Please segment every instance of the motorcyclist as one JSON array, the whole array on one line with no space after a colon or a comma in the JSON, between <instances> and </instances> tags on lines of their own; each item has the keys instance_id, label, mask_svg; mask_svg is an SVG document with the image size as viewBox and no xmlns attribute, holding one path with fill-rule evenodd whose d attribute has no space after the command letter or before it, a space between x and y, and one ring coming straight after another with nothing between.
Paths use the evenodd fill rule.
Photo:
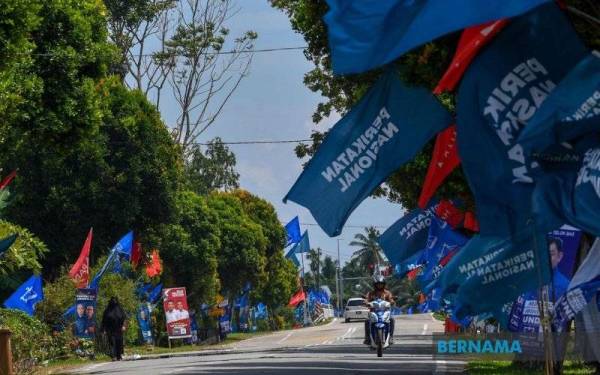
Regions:
<instances>
[{"instance_id":1,"label":"motorcyclist","mask_svg":"<svg viewBox=\"0 0 600 375\"><path fill-rule=\"evenodd\" d=\"M392 294L386 287L385 277L380 274L373 277L373 290L368 293L366 297L367 302L371 302L377 299L381 299L387 301L393 306L395 302ZM364 344L369 345L371 344L370 339L370 321L366 319L365 324L365 337ZM395 322L393 316L390 316L390 338L389 343L392 344L393 342L393 338Z\"/></svg>"}]
</instances>

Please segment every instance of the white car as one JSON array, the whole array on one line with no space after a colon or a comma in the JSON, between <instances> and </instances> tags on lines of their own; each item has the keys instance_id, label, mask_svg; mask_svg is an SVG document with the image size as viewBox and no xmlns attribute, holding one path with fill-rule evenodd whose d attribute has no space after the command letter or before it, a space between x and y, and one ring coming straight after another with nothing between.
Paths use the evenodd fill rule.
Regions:
<instances>
[{"instance_id":1,"label":"white car","mask_svg":"<svg viewBox=\"0 0 600 375\"><path fill-rule=\"evenodd\" d=\"M367 305L366 300L362 298L350 298L347 302L344 313L345 322L349 322L351 320L364 320L368 319L369 315L369 309Z\"/></svg>"}]
</instances>

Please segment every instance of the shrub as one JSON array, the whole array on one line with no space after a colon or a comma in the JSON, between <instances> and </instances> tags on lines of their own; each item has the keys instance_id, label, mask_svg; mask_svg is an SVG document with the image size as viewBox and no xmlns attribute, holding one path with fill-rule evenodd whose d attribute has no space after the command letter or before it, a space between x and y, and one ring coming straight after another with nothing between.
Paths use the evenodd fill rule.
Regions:
<instances>
[{"instance_id":1,"label":"shrub","mask_svg":"<svg viewBox=\"0 0 600 375\"><path fill-rule=\"evenodd\" d=\"M4 309L0 308L0 327L7 328L12 332L11 340L14 372L17 374L28 374L34 372L35 366L46 360L63 356L69 352L68 344L69 340L68 333L51 335L49 327L38 319L29 316L21 311L10 309Z\"/></svg>"}]
</instances>

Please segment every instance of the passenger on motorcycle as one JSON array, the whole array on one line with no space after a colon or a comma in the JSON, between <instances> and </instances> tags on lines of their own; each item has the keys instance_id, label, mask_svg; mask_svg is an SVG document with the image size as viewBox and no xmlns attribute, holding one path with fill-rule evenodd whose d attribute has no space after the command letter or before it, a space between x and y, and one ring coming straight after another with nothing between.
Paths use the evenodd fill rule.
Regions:
<instances>
[{"instance_id":1,"label":"passenger on motorcycle","mask_svg":"<svg viewBox=\"0 0 600 375\"><path fill-rule=\"evenodd\" d=\"M393 306L395 302L392 294L389 290L385 288L386 284L385 279L383 275L375 275L373 278L373 290L368 293L366 297L367 302L371 302L377 299L381 299L387 301ZM370 339L370 321L366 319L365 324L365 337L364 344L369 345L371 344ZM393 342L393 338L395 322L393 316L390 316L390 338L389 343L392 344Z\"/></svg>"}]
</instances>

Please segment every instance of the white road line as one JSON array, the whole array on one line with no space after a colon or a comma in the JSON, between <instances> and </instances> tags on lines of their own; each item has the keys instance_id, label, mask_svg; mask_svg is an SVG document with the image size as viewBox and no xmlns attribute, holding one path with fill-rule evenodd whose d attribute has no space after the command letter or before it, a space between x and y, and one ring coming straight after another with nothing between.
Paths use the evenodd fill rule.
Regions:
<instances>
[{"instance_id":1,"label":"white road line","mask_svg":"<svg viewBox=\"0 0 600 375\"><path fill-rule=\"evenodd\" d=\"M436 363L435 370L434 374L443 374L447 373L448 368L447 367L447 361L443 360L436 360L435 363Z\"/></svg>"},{"instance_id":2,"label":"white road line","mask_svg":"<svg viewBox=\"0 0 600 375\"><path fill-rule=\"evenodd\" d=\"M102 366L106 365L108 363L98 363L100 364L96 364L85 367L85 368L81 371L90 372L95 369Z\"/></svg>"},{"instance_id":3,"label":"white road line","mask_svg":"<svg viewBox=\"0 0 600 375\"><path fill-rule=\"evenodd\" d=\"M421 335L425 335L427 333L428 325L429 324L424 324L422 333L421 334Z\"/></svg>"},{"instance_id":4,"label":"white road line","mask_svg":"<svg viewBox=\"0 0 600 375\"><path fill-rule=\"evenodd\" d=\"M276 343L280 344L287 340L288 338L292 336L293 332L291 332L288 334Z\"/></svg>"}]
</instances>

